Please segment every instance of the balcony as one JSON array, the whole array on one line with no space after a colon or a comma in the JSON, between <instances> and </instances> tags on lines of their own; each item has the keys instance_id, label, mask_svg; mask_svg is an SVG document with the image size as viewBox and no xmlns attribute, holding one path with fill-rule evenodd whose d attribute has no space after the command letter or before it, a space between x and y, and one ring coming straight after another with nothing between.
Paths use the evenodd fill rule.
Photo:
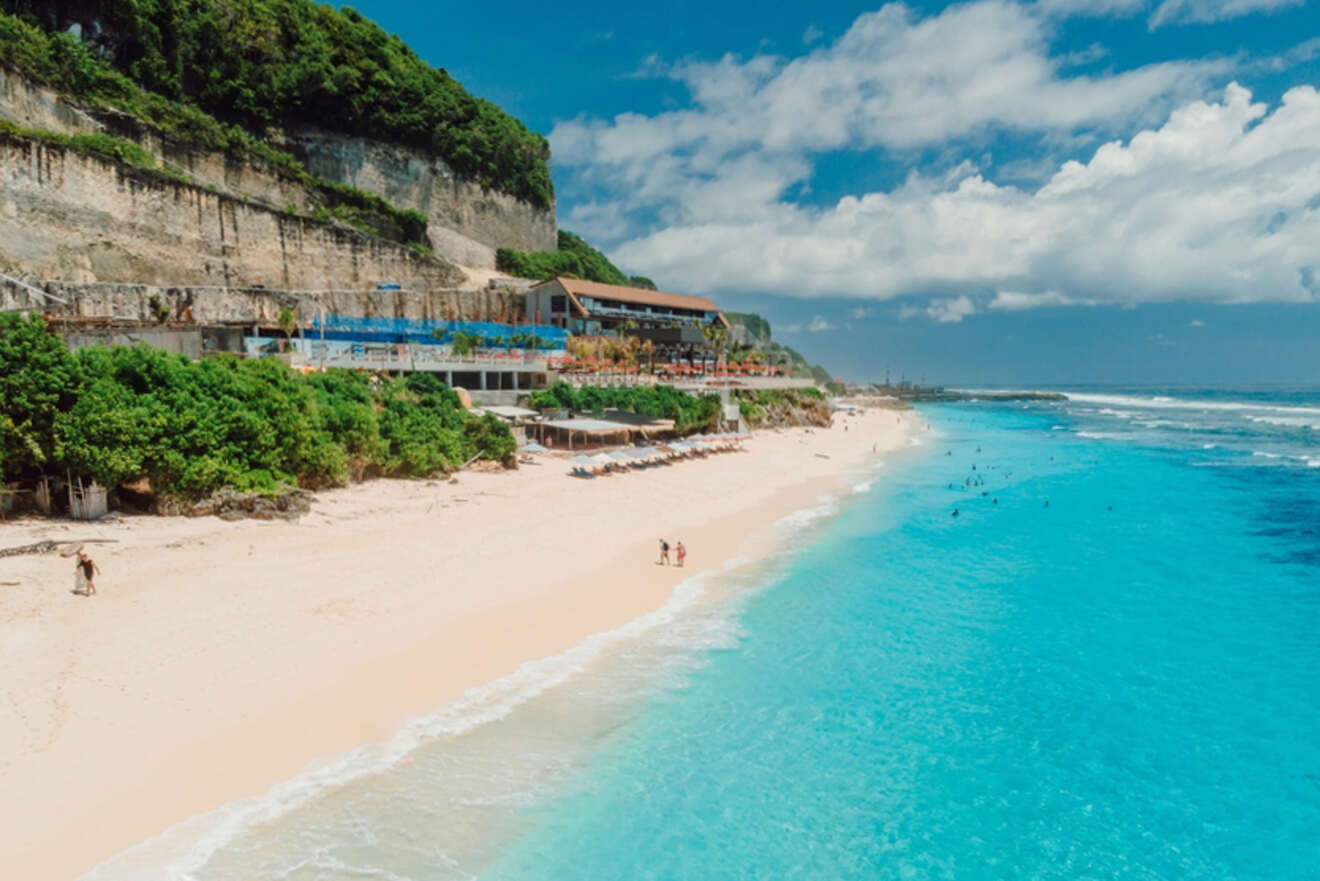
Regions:
<instances>
[{"instance_id":1,"label":"balcony","mask_svg":"<svg viewBox=\"0 0 1320 881\"><path fill-rule=\"evenodd\" d=\"M684 326L675 328L639 328L628 333L642 340L649 340L658 345L687 345L702 346L706 345L707 341L700 327L692 326Z\"/></svg>"}]
</instances>

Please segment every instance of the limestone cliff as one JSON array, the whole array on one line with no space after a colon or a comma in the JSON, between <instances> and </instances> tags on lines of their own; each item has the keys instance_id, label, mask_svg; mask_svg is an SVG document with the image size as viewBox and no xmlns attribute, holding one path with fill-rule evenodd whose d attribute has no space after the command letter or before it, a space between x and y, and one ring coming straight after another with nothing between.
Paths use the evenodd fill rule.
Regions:
<instances>
[{"instance_id":1,"label":"limestone cliff","mask_svg":"<svg viewBox=\"0 0 1320 881\"><path fill-rule=\"evenodd\" d=\"M152 154L163 166L196 184L169 183L129 169L114 170L105 162L34 143L28 149L8 138L0 159L0 266L31 275L82 281L143 282L161 284L261 284L280 287L345 289L379 282L452 287L463 280L449 262L493 269L495 248L550 249L556 244L554 209L540 208L458 178L439 160L416 149L310 131L279 133L275 139L305 161L314 175L379 195L400 209L412 209L428 216L427 239L438 260L428 267L423 257L340 227L293 216L317 208L317 194L292 175L257 158L199 149L172 139L122 113L84 105L0 65L0 120L61 134L106 133L134 142ZM238 239L222 237L221 215L227 215ZM42 161L60 173L43 174Z\"/></svg>"},{"instance_id":2,"label":"limestone cliff","mask_svg":"<svg viewBox=\"0 0 1320 881\"><path fill-rule=\"evenodd\" d=\"M115 161L0 132L0 265L35 278L168 285L252 285L319 290L356 290L390 282L414 290L455 287L465 276L451 263L422 255L410 248L334 224L319 222Z\"/></svg>"},{"instance_id":3,"label":"limestone cliff","mask_svg":"<svg viewBox=\"0 0 1320 881\"><path fill-rule=\"evenodd\" d=\"M433 250L463 265L494 268L494 249L504 247L527 251L544 251L557 249L557 228L553 209L536 208L507 194L486 189L457 177L442 161L412 148L395 146L368 139L308 131L286 134L285 146L300 158L313 174L379 195L398 207L415 210L427 216Z\"/></svg>"}]
</instances>

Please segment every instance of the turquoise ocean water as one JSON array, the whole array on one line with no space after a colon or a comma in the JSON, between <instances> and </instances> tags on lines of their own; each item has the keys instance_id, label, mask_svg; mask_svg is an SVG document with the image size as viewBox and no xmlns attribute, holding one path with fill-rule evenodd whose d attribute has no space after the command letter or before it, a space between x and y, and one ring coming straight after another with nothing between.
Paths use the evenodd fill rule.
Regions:
<instances>
[{"instance_id":1,"label":"turquoise ocean water","mask_svg":"<svg viewBox=\"0 0 1320 881\"><path fill-rule=\"evenodd\" d=\"M779 523L783 551L772 560L689 581L659 613L484 688L400 733L395 741L339 758L261 798L197 818L99 868L91 878L264 879L891 879L1320 879L1320 393L1076 392L1064 403L955 405L922 409L933 430L921 444L854 478L854 489Z\"/></svg>"}]
</instances>

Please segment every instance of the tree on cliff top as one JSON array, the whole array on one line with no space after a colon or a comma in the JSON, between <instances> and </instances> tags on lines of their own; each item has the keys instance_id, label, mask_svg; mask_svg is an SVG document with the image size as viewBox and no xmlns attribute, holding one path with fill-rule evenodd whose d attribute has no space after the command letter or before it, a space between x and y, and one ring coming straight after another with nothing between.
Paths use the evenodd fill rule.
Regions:
<instances>
[{"instance_id":1,"label":"tree on cliff top","mask_svg":"<svg viewBox=\"0 0 1320 881\"><path fill-rule=\"evenodd\" d=\"M82 68L102 57L149 92L194 105L216 118L264 137L269 126L311 127L405 144L434 152L461 176L544 207L553 205L548 142L489 101L473 97L443 69L429 67L405 43L348 7L341 10L305 0L85 0L0 0L0 9L37 23L49 32L50 52L35 51L30 38L5 47L0 58L42 81L76 55L76 42L60 33L77 23L91 51L73 59ZM81 93L104 83L104 78L63 75L59 86ZM81 94L96 100L106 95Z\"/></svg>"}]
</instances>

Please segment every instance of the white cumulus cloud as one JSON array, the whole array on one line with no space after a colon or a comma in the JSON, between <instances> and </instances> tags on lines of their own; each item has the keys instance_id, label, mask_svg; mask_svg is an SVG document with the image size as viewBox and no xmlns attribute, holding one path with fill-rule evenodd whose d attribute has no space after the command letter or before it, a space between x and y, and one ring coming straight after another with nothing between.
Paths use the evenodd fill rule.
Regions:
<instances>
[{"instance_id":1,"label":"white cumulus cloud","mask_svg":"<svg viewBox=\"0 0 1320 881\"><path fill-rule=\"evenodd\" d=\"M965 317L975 314L977 310L972 300L966 294L958 297L932 300L926 308L925 313L929 318L940 323L959 323Z\"/></svg>"},{"instance_id":2,"label":"white cumulus cloud","mask_svg":"<svg viewBox=\"0 0 1320 881\"><path fill-rule=\"evenodd\" d=\"M647 67L686 82L693 99L685 109L563 122L552 133L557 169L592 197L565 210L567 225L603 243L618 263L692 292L755 291L797 297L924 298L931 307L905 311L952 323L978 311L1158 301L1250 302L1320 300L1320 94L1310 85L1296 86L1270 107L1235 82L1216 93L1210 83L1227 70L1227 62L1172 62L1090 77L1067 77L1067 63L1049 54L1047 17L1003 0L982 0L923 18L896 2L861 16L843 36L792 61L764 55L669 66L652 59ZM941 151L945 170L917 171L889 189L844 196L831 205L802 202L821 155L869 150L903 161L916 148ZM985 171L959 155L982 155L985 132L1010 132L1071 144L1079 159L1063 162L1023 156L1018 173ZM1078 135L1111 138L1083 153Z\"/></svg>"},{"instance_id":3,"label":"white cumulus cloud","mask_svg":"<svg viewBox=\"0 0 1320 881\"><path fill-rule=\"evenodd\" d=\"M640 226L726 219L756 204L773 205L792 188L810 181L815 155L843 150L907 151L998 130L1069 137L1077 128L1117 133L1137 121L1155 121L1178 101L1202 94L1209 79L1227 69L1224 61L1168 62L1100 76L1066 76L1070 60L1050 56L1048 22L1029 8L1002 0L981 0L922 18L900 2L859 16L844 35L793 60L766 55L670 65L648 58L643 71L681 81L692 95L689 107L650 115L623 113L609 120L581 118L558 123L550 135L557 169L585 189L614 191L635 216L630 224L589 227L569 219L599 238L628 234Z\"/></svg>"},{"instance_id":4,"label":"white cumulus cloud","mask_svg":"<svg viewBox=\"0 0 1320 881\"><path fill-rule=\"evenodd\" d=\"M1163 0L1149 19L1152 29L1168 24L1207 23L1232 19L1259 12L1271 12L1285 8L1303 5L1307 0Z\"/></svg>"},{"instance_id":5,"label":"white cumulus cloud","mask_svg":"<svg viewBox=\"0 0 1320 881\"><path fill-rule=\"evenodd\" d=\"M1209 301L1305 301L1320 297L1320 96L1312 86L1294 87L1272 110L1234 83L1218 101L1192 101L1172 112L1161 126L1101 146L1085 161L1068 161L1036 190L997 185L968 167L938 179L914 173L894 190L846 197L830 207L814 208L756 197L727 203L710 215L680 215L666 227L630 238L612 251L618 259L691 291L757 290L795 296L838 296L883 299L906 294L998 292L992 306L1003 309L1082 302Z\"/></svg>"},{"instance_id":6,"label":"white cumulus cloud","mask_svg":"<svg viewBox=\"0 0 1320 881\"><path fill-rule=\"evenodd\" d=\"M987 308L1009 311L1017 311L1052 306L1097 305L1097 301L1066 296L1058 291L1045 291L1037 293L1029 293L1017 291L1001 291L997 291Z\"/></svg>"}]
</instances>

